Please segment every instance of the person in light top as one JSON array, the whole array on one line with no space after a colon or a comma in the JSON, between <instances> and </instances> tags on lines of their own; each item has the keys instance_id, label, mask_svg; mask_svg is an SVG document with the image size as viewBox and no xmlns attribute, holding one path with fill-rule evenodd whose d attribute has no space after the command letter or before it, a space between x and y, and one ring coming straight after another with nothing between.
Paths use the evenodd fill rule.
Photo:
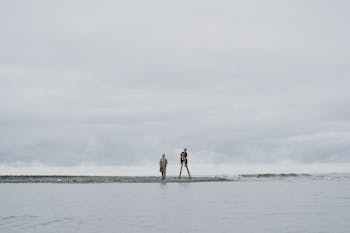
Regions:
<instances>
[{"instance_id":1,"label":"person in light top","mask_svg":"<svg viewBox=\"0 0 350 233\"><path fill-rule=\"evenodd\" d=\"M167 163L167 159L165 158L165 154L162 154L162 158L161 158L159 163L160 167L160 171L162 176L162 180L165 180L166 178L166 173Z\"/></svg>"}]
</instances>

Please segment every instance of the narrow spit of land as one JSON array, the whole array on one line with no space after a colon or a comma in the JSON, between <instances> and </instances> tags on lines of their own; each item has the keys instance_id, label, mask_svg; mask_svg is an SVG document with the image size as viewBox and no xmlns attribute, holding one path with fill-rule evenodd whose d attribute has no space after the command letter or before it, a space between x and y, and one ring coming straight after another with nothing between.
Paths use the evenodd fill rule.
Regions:
<instances>
[{"instance_id":1,"label":"narrow spit of land","mask_svg":"<svg viewBox=\"0 0 350 233\"><path fill-rule=\"evenodd\" d=\"M168 183L197 182L223 182L231 180L220 177L192 177L192 179L185 177L180 179L177 177L169 177L163 182L160 177L152 176L60 176L34 176L10 175L0 176L0 183L159 183L164 182Z\"/></svg>"}]
</instances>

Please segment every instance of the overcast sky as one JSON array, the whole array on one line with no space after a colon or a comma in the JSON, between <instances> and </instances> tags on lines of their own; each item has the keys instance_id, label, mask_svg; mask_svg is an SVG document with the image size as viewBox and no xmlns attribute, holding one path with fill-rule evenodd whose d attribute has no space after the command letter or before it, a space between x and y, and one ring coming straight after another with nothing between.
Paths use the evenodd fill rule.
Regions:
<instances>
[{"instance_id":1,"label":"overcast sky","mask_svg":"<svg viewBox=\"0 0 350 233\"><path fill-rule=\"evenodd\" d=\"M350 163L350 5L348 1L190 1L9 1L0 1L0 163L39 163L58 166L87 164L110 165L138 165L157 161L164 151L172 161L177 161L182 148L188 147L190 160L208 164L249 163L288 161L299 163Z\"/></svg>"}]
</instances>

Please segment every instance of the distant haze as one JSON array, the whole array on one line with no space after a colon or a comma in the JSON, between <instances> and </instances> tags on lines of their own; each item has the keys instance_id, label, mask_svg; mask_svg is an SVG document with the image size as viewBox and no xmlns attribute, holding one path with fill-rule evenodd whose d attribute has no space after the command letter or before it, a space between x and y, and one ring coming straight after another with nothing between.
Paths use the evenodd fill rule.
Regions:
<instances>
[{"instance_id":1,"label":"distant haze","mask_svg":"<svg viewBox=\"0 0 350 233\"><path fill-rule=\"evenodd\" d=\"M350 3L346 1L117 1L9 1L0 2L0 164L9 164L54 166L143 166L156 165L162 153L166 153L172 164L179 164L179 154L184 147L188 148L190 162L218 167L231 164L271 164L286 163L310 165L315 164L350 164Z\"/></svg>"}]
</instances>

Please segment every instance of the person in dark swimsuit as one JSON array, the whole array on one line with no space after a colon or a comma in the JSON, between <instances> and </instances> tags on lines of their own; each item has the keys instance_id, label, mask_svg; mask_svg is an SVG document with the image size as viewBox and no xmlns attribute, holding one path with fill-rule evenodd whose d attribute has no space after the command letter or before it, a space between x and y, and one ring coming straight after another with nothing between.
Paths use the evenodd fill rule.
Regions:
<instances>
[{"instance_id":1,"label":"person in dark swimsuit","mask_svg":"<svg viewBox=\"0 0 350 233\"><path fill-rule=\"evenodd\" d=\"M189 178L191 179L191 177L188 167L187 153L187 149L185 148L183 152L181 152L180 157L181 168L180 169L179 179L181 179L181 175L183 166L185 165L186 169L188 173Z\"/></svg>"},{"instance_id":2,"label":"person in dark swimsuit","mask_svg":"<svg viewBox=\"0 0 350 233\"><path fill-rule=\"evenodd\" d=\"M187 149L183 149L185 150L182 152L181 151L180 158L180 164L185 163L187 166L187 151L186 153Z\"/></svg>"}]
</instances>

